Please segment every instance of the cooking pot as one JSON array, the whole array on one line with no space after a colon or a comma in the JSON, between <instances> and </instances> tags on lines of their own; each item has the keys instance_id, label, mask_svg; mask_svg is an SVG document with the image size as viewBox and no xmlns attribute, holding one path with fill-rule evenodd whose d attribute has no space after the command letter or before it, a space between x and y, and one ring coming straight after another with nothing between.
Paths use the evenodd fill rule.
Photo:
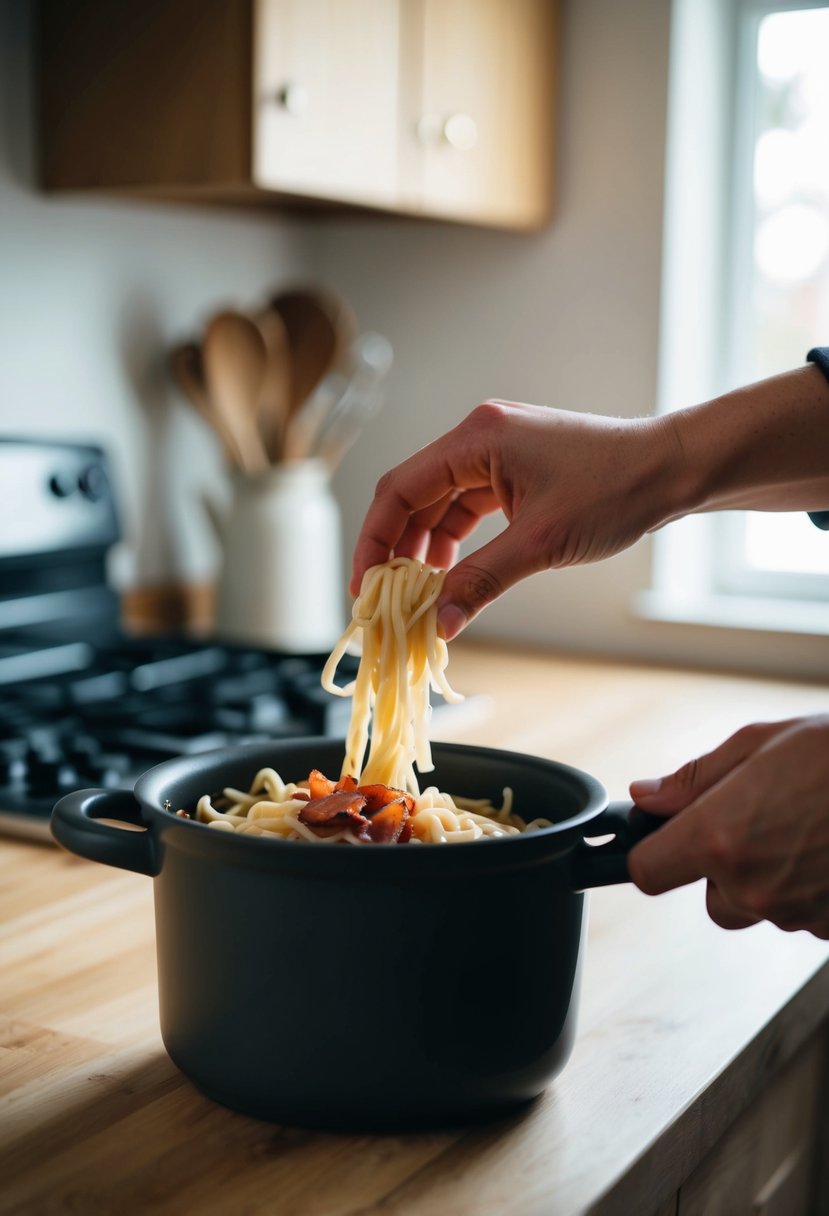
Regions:
<instances>
[{"instance_id":1,"label":"cooking pot","mask_svg":"<svg viewBox=\"0 0 829 1216\"><path fill-rule=\"evenodd\" d=\"M585 889L628 880L626 853L658 821L624 804L609 807L602 783L573 767L535 757L481 747L435 744L428 783L457 796L500 800L503 787L513 787L515 810L526 819L549 818L554 826L518 836L447 845L350 845L274 840L231 834L176 815L178 808L193 811L200 796L229 787L248 789L258 769L271 765L287 780L302 780L314 767L336 777L345 751L343 740L312 738L261 743L167 761L138 778L134 790L83 790L62 798L53 811L52 832L61 844L83 857L154 876L161 1034L172 1060L207 1096L244 1113L293 1125L385 1131L496 1117L538 1095L565 1064L573 1046L585 923ZM145 829L130 832L98 820L110 818ZM614 838L591 846L585 840L610 834Z\"/></svg>"}]
</instances>

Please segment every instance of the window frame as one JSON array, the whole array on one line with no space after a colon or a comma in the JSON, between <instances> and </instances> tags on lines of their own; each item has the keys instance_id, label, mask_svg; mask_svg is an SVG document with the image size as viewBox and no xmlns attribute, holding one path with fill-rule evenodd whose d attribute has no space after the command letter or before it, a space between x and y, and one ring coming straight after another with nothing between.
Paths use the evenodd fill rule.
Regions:
<instances>
[{"instance_id":1,"label":"window frame","mask_svg":"<svg viewBox=\"0 0 829 1216\"><path fill-rule=\"evenodd\" d=\"M728 384L748 383L753 377L750 355L750 320L741 303L749 292L754 276L754 160L758 115L757 41L761 22L774 13L829 9L828 0L732 0L734 8L733 42L732 47L734 74L730 120L732 148L729 208L726 223L728 256L723 285L725 299L723 368ZM729 512L719 516L711 530L710 586L713 594L805 601L829 600L829 574L753 568L747 561L747 514Z\"/></svg>"}]
</instances>

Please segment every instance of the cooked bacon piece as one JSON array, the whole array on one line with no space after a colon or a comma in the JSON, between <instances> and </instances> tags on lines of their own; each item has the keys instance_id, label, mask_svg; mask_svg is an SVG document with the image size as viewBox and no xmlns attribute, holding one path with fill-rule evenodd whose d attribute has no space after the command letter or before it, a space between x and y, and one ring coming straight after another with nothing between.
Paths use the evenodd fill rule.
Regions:
<instances>
[{"instance_id":1,"label":"cooked bacon piece","mask_svg":"<svg viewBox=\"0 0 829 1216\"><path fill-rule=\"evenodd\" d=\"M327 778L318 770L312 770L309 776L308 781L311 799L320 799L329 795L335 791L335 783Z\"/></svg>"},{"instance_id":2,"label":"cooked bacon piece","mask_svg":"<svg viewBox=\"0 0 829 1216\"><path fill-rule=\"evenodd\" d=\"M365 804L365 799L355 792L338 791L319 798L311 798L299 813L300 821L311 826L330 824L335 820L339 821L340 826L351 826L361 828L368 825L369 821L360 813Z\"/></svg>"},{"instance_id":3,"label":"cooked bacon piece","mask_svg":"<svg viewBox=\"0 0 829 1216\"><path fill-rule=\"evenodd\" d=\"M358 838L368 843L408 843L413 833L411 817L414 813L415 801L413 796L405 791L379 784L359 786L356 777L349 775L343 776L335 783L318 770L312 770L308 779L308 790L300 788L292 796L306 804L299 813L300 821L314 828L316 834L323 838L335 834L345 828L351 829Z\"/></svg>"},{"instance_id":4,"label":"cooked bacon piece","mask_svg":"<svg viewBox=\"0 0 829 1216\"><path fill-rule=\"evenodd\" d=\"M414 797L404 791L380 784L359 786L358 791L365 799L365 813L371 817L388 805L400 801L404 802L408 813L414 813Z\"/></svg>"},{"instance_id":5,"label":"cooked bacon piece","mask_svg":"<svg viewBox=\"0 0 829 1216\"><path fill-rule=\"evenodd\" d=\"M394 843L401 842L401 838L409 820L409 813L403 796L400 796L373 815L369 822L367 830L362 834L368 837L371 841L379 843Z\"/></svg>"}]
</instances>

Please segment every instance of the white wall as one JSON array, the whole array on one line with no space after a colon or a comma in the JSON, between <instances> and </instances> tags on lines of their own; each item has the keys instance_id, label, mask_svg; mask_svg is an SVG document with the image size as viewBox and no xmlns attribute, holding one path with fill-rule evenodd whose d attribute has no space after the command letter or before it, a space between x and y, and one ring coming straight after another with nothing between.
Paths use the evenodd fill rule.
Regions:
<instances>
[{"instance_id":1,"label":"white wall","mask_svg":"<svg viewBox=\"0 0 829 1216\"><path fill-rule=\"evenodd\" d=\"M33 5L24 0L0 2L0 434L58 436L99 442L112 453L129 542L118 564L122 579L150 583L180 576L197 579L211 574L216 553L198 501L203 486L222 477L219 455L209 433L172 388L164 366L165 350L199 326L215 306L256 301L269 287L305 274L308 236L306 226L264 213L147 205L40 193L36 183L36 144L32 113L31 26Z\"/></svg>"},{"instance_id":2,"label":"white wall","mask_svg":"<svg viewBox=\"0 0 829 1216\"><path fill-rule=\"evenodd\" d=\"M527 236L420 223L346 221L326 224L315 251L321 268L347 291L364 323L387 333L397 353L388 406L382 421L350 457L337 483L352 540L377 477L384 469L451 426L479 401L490 396L628 416L651 412L656 401L666 102L670 0L579 0L566 6L561 64L557 159L558 195L553 224L541 234ZM631 596L648 578L648 546L644 544L599 566L539 575L509 592L471 627L480 634L575 648L648 652L653 630L630 617Z\"/></svg>"}]
</instances>

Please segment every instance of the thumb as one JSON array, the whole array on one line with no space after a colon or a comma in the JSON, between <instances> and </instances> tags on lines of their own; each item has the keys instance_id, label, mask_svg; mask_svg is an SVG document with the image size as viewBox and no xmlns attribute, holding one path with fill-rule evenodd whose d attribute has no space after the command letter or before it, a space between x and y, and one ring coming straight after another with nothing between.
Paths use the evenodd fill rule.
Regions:
<instances>
[{"instance_id":1,"label":"thumb","mask_svg":"<svg viewBox=\"0 0 829 1216\"><path fill-rule=\"evenodd\" d=\"M529 556L529 551L515 526L510 525L494 539L462 560L447 573L438 603L438 621L440 632L448 642L453 638L485 607L496 599L510 587L538 569Z\"/></svg>"},{"instance_id":2,"label":"thumb","mask_svg":"<svg viewBox=\"0 0 829 1216\"><path fill-rule=\"evenodd\" d=\"M639 806L650 811L672 814L685 808L737 767L771 738L789 726L789 722L755 724L742 728L713 751L686 763L670 775L657 779L635 780L630 785L630 795Z\"/></svg>"}]
</instances>

